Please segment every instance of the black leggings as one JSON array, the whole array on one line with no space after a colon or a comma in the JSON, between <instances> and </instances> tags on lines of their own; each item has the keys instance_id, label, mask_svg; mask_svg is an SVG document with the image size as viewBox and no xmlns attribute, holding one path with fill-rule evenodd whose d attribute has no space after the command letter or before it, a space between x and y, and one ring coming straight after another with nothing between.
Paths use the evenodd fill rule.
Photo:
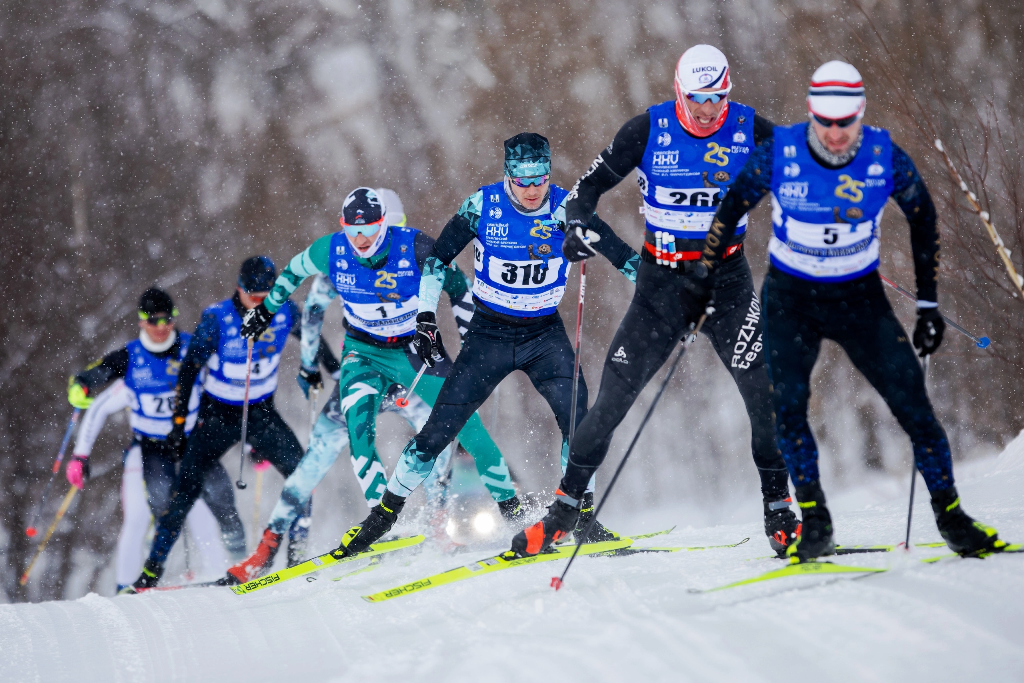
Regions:
<instances>
[{"instance_id":1,"label":"black leggings","mask_svg":"<svg viewBox=\"0 0 1024 683\"><path fill-rule=\"evenodd\" d=\"M571 497L580 498L587 482L605 459L613 433L648 382L667 360L691 325L702 315L683 288L685 274L681 271L641 261L634 296L609 348L596 401L578 427L561 489ZM768 376L763 353L763 317L745 256L738 255L721 264L715 283L715 311L701 329L732 376L744 401L752 429L752 454L761 478L762 493L768 498L784 498L789 494L785 463L776 446Z\"/></svg>"},{"instance_id":2,"label":"black leggings","mask_svg":"<svg viewBox=\"0 0 1024 683\"><path fill-rule=\"evenodd\" d=\"M413 445L422 461L436 457L455 437L473 414L506 376L517 370L523 371L554 412L563 440L563 455L568 438L575 353L567 336L560 316L556 313L521 326L498 321L487 316L478 309L472 319L461 350L441 389L427 422L414 439ZM588 401L587 387L581 371L579 382L576 419L578 425L585 414Z\"/></svg>"},{"instance_id":3,"label":"black leggings","mask_svg":"<svg viewBox=\"0 0 1024 683\"><path fill-rule=\"evenodd\" d=\"M206 473L217 464L226 451L240 442L242 407L229 405L204 395L200 408L199 424L190 435L184 457L180 465L168 511L160 518L149 561L163 564L179 535L187 515L202 491ZM262 457L269 461L285 477L289 476L296 468L304 453L295 435L276 410L271 397L263 401L250 405L246 439Z\"/></svg>"},{"instance_id":4,"label":"black leggings","mask_svg":"<svg viewBox=\"0 0 1024 683\"><path fill-rule=\"evenodd\" d=\"M206 473L202 487L201 496L212 512L219 526L225 547L232 558L245 552L245 539L244 526L236 508L232 482L223 465L218 461ZM174 461L169 456L162 442L155 442L149 439L138 440L142 457L143 473L150 509L157 520L168 510L176 469Z\"/></svg>"},{"instance_id":5,"label":"black leggings","mask_svg":"<svg viewBox=\"0 0 1024 683\"><path fill-rule=\"evenodd\" d=\"M823 339L831 339L842 347L854 365L880 394L912 442L915 462L931 492L943 490L954 484L948 440L934 413L926 392L922 369L906 333L893 313L877 272L844 283L819 283L786 274L772 267L764 282L770 372L774 387L774 404L777 415L778 439L795 485L802 486L819 480L818 450L807 420L811 375Z\"/></svg>"}]
</instances>

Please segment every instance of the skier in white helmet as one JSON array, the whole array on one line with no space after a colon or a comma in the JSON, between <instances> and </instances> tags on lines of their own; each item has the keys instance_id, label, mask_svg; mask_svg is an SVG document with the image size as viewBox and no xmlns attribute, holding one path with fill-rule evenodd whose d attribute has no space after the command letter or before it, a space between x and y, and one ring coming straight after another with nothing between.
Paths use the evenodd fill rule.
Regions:
<instances>
[{"instance_id":1,"label":"skier in white helmet","mask_svg":"<svg viewBox=\"0 0 1024 683\"><path fill-rule=\"evenodd\" d=\"M733 79L726 55L711 45L695 45L680 56L675 73L676 98L650 107L648 111L628 121L575 185L566 202L567 229L563 251L574 262L593 256L595 236L588 225L600 197L635 169L645 216L644 244L635 269L636 293L608 349L598 397L576 432L564 476L547 517L514 538L512 548L525 555L536 554L573 527L581 512L586 513L585 486L606 456L612 435L644 387L661 367L684 335L709 308L712 290L696 276L704 243L714 212L755 147L771 136L773 125L748 106L730 101ZM726 247L727 256L715 284L714 308L700 331L706 335L739 389L752 427L752 454L761 479L766 534L773 549L781 555L798 533L798 522L790 507L787 470L775 441L769 382L763 349L761 308L743 249L746 216Z\"/></svg>"},{"instance_id":2,"label":"skier in white helmet","mask_svg":"<svg viewBox=\"0 0 1024 683\"><path fill-rule=\"evenodd\" d=\"M823 338L840 344L854 365L879 392L912 442L915 464L926 482L939 531L951 549L965 556L995 552L1007 546L994 529L972 519L963 510L954 483L949 443L927 397L923 371L915 357L914 346L924 358L938 350L945 327L937 302L939 240L935 208L926 187L909 156L891 141L889 131L861 124L867 104L861 74L850 64L832 60L813 73L807 99L810 122L775 128L775 135L752 155L717 212L705 242L703 261L716 285L729 260L722 258L743 217L768 193L772 194L773 232L769 247L771 265L764 284L765 336L777 423L777 439L785 456L803 516L801 534L786 552L801 561L834 553L833 528L819 476L817 447L807 419L811 375ZM907 335L891 309L878 274L882 212L891 196L908 220L917 287L917 322L912 336Z\"/></svg>"}]
</instances>

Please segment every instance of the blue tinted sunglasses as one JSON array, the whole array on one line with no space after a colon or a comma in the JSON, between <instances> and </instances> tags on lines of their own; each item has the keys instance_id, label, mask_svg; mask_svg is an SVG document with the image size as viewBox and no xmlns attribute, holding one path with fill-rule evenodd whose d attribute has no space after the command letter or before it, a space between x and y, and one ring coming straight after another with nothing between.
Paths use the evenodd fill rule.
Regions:
<instances>
[{"instance_id":1,"label":"blue tinted sunglasses","mask_svg":"<svg viewBox=\"0 0 1024 683\"><path fill-rule=\"evenodd\" d=\"M729 96L727 91L721 91L717 92L687 92L686 97L695 103L702 104L709 101L714 104L715 104Z\"/></svg>"},{"instance_id":2,"label":"blue tinted sunglasses","mask_svg":"<svg viewBox=\"0 0 1024 683\"><path fill-rule=\"evenodd\" d=\"M541 186L549 180L550 174L545 174L545 175L526 177L510 177L512 183L519 187L524 188L533 185Z\"/></svg>"},{"instance_id":3,"label":"blue tinted sunglasses","mask_svg":"<svg viewBox=\"0 0 1024 683\"><path fill-rule=\"evenodd\" d=\"M343 220L339 221L346 233L350 237L354 237L361 234L365 236L370 236L376 234L379 229L384 226L384 217L382 219L372 223L357 225L346 224Z\"/></svg>"}]
</instances>

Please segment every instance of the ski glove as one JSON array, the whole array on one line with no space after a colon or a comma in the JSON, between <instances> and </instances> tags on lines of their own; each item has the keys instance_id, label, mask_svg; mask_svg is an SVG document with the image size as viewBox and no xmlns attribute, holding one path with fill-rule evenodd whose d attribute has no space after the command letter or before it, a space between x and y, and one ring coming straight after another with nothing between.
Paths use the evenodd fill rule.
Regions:
<instances>
[{"instance_id":1,"label":"ski glove","mask_svg":"<svg viewBox=\"0 0 1024 683\"><path fill-rule=\"evenodd\" d=\"M600 236L596 231L588 229L587 225L578 219L573 219L567 224L565 236L562 247L564 256L571 262L579 262L598 254L591 244L600 241Z\"/></svg>"},{"instance_id":2,"label":"ski glove","mask_svg":"<svg viewBox=\"0 0 1024 683\"><path fill-rule=\"evenodd\" d=\"M937 307L917 308L917 321L913 335L913 346L919 350L919 357L923 358L937 350L942 341L946 325Z\"/></svg>"},{"instance_id":3,"label":"ski glove","mask_svg":"<svg viewBox=\"0 0 1024 683\"><path fill-rule=\"evenodd\" d=\"M420 312L417 316L416 330L413 342L418 356L428 367L433 368L436 361L442 360L446 354L438 327L436 323L436 318L434 312Z\"/></svg>"},{"instance_id":4,"label":"ski glove","mask_svg":"<svg viewBox=\"0 0 1024 683\"><path fill-rule=\"evenodd\" d=\"M273 317L262 301L260 304L246 312L243 318L240 333L243 338L257 340L263 333L269 325Z\"/></svg>"},{"instance_id":5,"label":"ski glove","mask_svg":"<svg viewBox=\"0 0 1024 683\"><path fill-rule=\"evenodd\" d=\"M175 415L172 419L172 427L165 439L165 441L170 450L169 454L173 461L177 462L182 458L187 441L185 433L185 426L186 418Z\"/></svg>"},{"instance_id":6,"label":"ski glove","mask_svg":"<svg viewBox=\"0 0 1024 683\"><path fill-rule=\"evenodd\" d=\"M297 382L303 392L305 397L309 400L309 393L310 389L314 389L318 391L322 389L324 385L321 373L318 367L311 370L301 366L297 378Z\"/></svg>"},{"instance_id":7,"label":"ski glove","mask_svg":"<svg viewBox=\"0 0 1024 683\"><path fill-rule=\"evenodd\" d=\"M69 379L68 388L68 398L69 402L74 408L81 409L88 409L91 405L94 399L88 396L88 388L79 383L73 377Z\"/></svg>"},{"instance_id":8,"label":"ski glove","mask_svg":"<svg viewBox=\"0 0 1024 683\"><path fill-rule=\"evenodd\" d=\"M69 483L79 489L84 488L84 482L88 480L90 475L89 460L87 455L74 455L66 467L66 476Z\"/></svg>"}]
</instances>

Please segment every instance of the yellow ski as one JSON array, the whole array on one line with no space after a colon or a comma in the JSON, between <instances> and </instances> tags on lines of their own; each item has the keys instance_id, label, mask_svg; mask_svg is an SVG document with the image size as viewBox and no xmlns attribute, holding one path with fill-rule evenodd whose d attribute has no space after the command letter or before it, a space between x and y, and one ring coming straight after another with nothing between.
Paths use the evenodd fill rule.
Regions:
<instances>
[{"instance_id":1,"label":"yellow ski","mask_svg":"<svg viewBox=\"0 0 1024 683\"><path fill-rule=\"evenodd\" d=\"M399 597L438 586L448 584L514 567L569 558L576 547L571 545L566 547L553 547L546 552L533 556L518 558L510 551L441 573L370 595L362 596L365 601L375 603ZM633 542L633 538L623 538L611 541L585 544L580 547L578 555L590 555L627 547Z\"/></svg>"},{"instance_id":2,"label":"yellow ski","mask_svg":"<svg viewBox=\"0 0 1024 683\"><path fill-rule=\"evenodd\" d=\"M231 590L238 595L247 594L295 578L315 572L334 565L371 557L417 545L425 540L425 536L418 535L372 544L369 549L361 553L341 559L337 559L329 552L302 563L264 576L241 585L231 586Z\"/></svg>"},{"instance_id":3,"label":"yellow ski","mask_svg":"<svg viewBox=\"0 0 1024 683\"><path fill-rule=\"evenodd\" d=\"M888 570L883 568L861 567L834 564L830 562L820 561L807 561L788 565L785 567L767 572L758 576L706 590L690 589L690 593L707 593L751 584L763 581L792 576L855 573L880 573Z\"/></svg>"}]
</instances>

